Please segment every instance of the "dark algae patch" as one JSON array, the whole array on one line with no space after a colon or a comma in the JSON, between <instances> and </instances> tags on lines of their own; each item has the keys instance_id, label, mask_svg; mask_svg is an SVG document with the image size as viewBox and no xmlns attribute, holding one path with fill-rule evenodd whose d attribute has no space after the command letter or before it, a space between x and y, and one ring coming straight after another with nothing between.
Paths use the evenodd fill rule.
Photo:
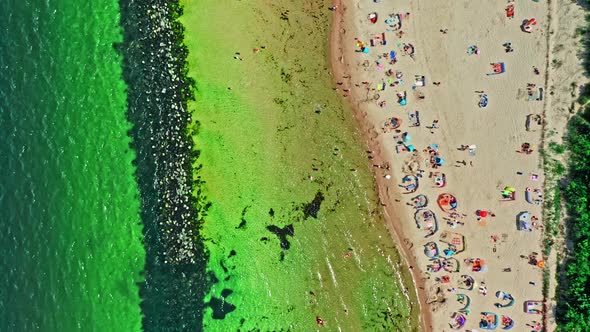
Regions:
<instances>
[{"instance_id":1,"label":"dark algae patch","mask_svg":"<svg viewBox=\"0 0 590 332\"><path fill-rule=\"evenodd\" d=\"M293 237L294 235L294 230L293 223L282 228L279 227L274 225L266 226L267 230L274 234L279 238L280 242L280 246L282 250L288 250L291 246L290 242L288 241L287 236Z\"/></svg>"},{"instance_id":2,"label":"dark algae patch","mask_svg":"<svg viewBox=\"0 0 590 332\"><path fill-rule=\"evenodd\" d=\"M234 292L229 289L223 289L221 293L221 298L213 297L211 299L207 304L213 311L212 316L213 319L224 319L228 313L229 314L237 308L233 304L229 303L227 298Z\"/></svg>"},{"instance_id":3,"label":"dark algae patch","mask_svg":"<svg viewBox=\"0 0 590 332\"><path fill-rule=\"evenodd\" d=\"M177 1L145 1L119 0L124 38L122 44L117 46L124 58L124 78L128 86L128 120L134 125L129 133L133 140L131 145L138 155L134 163L137 168L135 176L139 186L141 198L141 217L144 227L144 243L146 250L145 281L141 285L143 327L144 331L193 331L201 329L203 316L203 299L208 283L205 267L207 258L199 233L201 221L207 207L199 190L200 182L193 179L197 155L187 125L192 121L186 102L194 98L192 89L193 81L186 76L185 62L187 50L183 43L183 27L177 20L183 11Z\"/></svg>"},{"instance_id":4,"label":"dark algae patch","mask_svg":"<svg viewBox=\"0 0 590 332\"><path fill-rule=\"evenodd\" d=\"M321 205L324 200L324 197L322 193L318 191L315 196L313 200L309 203L303 206L303 210L305 218L312 217L317 220L318 215Z\"/></svg>"}]
</instances>

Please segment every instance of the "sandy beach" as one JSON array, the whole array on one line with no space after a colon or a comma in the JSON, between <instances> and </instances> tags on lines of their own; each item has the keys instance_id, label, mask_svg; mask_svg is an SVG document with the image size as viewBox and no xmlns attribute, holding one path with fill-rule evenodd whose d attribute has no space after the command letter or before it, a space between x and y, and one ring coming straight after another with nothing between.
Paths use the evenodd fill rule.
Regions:
<instances>
[{"instance_id":1,"label":"sandy beach","mask_svg":"<svg viewBox=\"0 0 590 332\"><path fill-rule=\"evenodd\" d=\"M335 20L332 38L332 55L336 87L353 106L369 147L368 157L375 172L380 196L394 239L400 243L417 285L424 330L435 331L471 330L494 326L500 328L512 326L516 331L533 330L549 321L542 291L542 272L544 267L554 264L549 257L542 257L544 175L539 151L546 117L556 118L546 110L554 104L546 86L551 70L548 33L551 13L554 21L557 13L547 2L530 1L514 3L503 1L477 2L400 1L396 3L348 0L335 3ZM562 70L580 76L579 65L574 58L560 65ZM569 31L577 23L561 21L551 27ZM558 134L563 132L562 122L552 124ZM569 84L552 80L552 87ZM563 98L559 102L572 102Z\"/></svg>"}]
</instances>

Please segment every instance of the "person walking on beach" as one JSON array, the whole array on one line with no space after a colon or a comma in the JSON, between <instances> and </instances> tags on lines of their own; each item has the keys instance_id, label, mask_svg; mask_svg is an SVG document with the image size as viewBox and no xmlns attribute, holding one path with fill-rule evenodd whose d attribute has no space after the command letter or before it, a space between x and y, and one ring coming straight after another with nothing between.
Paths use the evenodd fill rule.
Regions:
<instances>
[{"instance_id":1,"label":"person walking on beach","mask_svg":"<svg viewBox=\"0 0 590 332\"><path fill-rule=\"evenodd\" d=\"M438 121L440 120L436 119L434 119L432 124L429 129L432 129L430 130L431 134L434 134L434 129L438 129L439 128L438 125Z\"/></svg>"}]
</instances>

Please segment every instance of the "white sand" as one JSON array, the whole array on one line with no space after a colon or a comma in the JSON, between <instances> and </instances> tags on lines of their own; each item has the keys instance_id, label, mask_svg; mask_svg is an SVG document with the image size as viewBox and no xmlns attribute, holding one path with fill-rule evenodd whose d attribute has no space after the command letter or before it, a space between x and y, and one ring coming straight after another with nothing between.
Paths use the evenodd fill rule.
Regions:
<instances>
[{"instance_id":1,"label":"white sand","mask_svg":"<svg viewBox=\"0 0 590 332\"><path fill-rule=\"evenodd\" d=\"M544 101L528 101L526 92L527 82L544 88L547 62L547 29L549 8L546 2L518 1L515 5L515 17L511 21L505 14L506 1L469 1L383 0L379 3L366 0L352 0L339 5L338 10L345 20L341 32L344 71L352 78L335 79L345 82L341 89L352 88L351 100L366 117L365 127L373 128L370 134L380 146L378 162L391 162L391 172L376 168L382 194L387 211L396 211L400 224L393 227L412 243L411 252L415 257L421 270L425 271L428 260L422 251L426 242L437 241L445 229L465 235L467 250L455 256L461 263L461 272L450 274L443 271L431 275L426 281L426 296L439 286L447 299L444 304L435 303L422 310L433 310L432 331L450 331L448 323L451 314L461 308L450 288L456 287L460 274L470 274L480 284L484 281L489 293L485 297L476 291L457 291L471 297L472 303L464 330L478 328L481 312L488 311L515 319L514 331L525 331L527 323L544 319L541 315L526 314L523 309L524 300L543 300L541 269L530 265L519 256L541 251L542 230L526 232L516 230L516 215L523 210L541 218L541 206L527 203L524 198L525 187L541 188L543 181L538 150L529 155L516 152L524 141L539 146L541 137L541 128L531 131L524 130L527 114L543 114ZM414 156L409 152L395 153L394 132L383 134L381 128L384 121L393 116L403 120L400 130L412 134L411 144L421 151L434 142L438 144L440 155L447 162L437 170L446 174L448 182L446 188L436 188L428 175L433 170L425 161L428 155L421 152ZM424 238L425 232L416 228L413 218L415 210L405 204L418 193L429 197L429 207L438 215L439 231L429 239ZM398 62L392 66L384 59L385 68L403 72L404 84L377 92L354 85L368 80L373 88L385 78L384 71L376 69L375 60L391 50L398 52ZM453 193L459 201L458 212L466 214L465 225L453 229L441 219L447 215L436 205L436 198L443 192ZM403 176L412 173L407 167L412 159L419 161L419 167L426 171L416 194L402 195L398 186ZM355 36L368 44L371 35L385 31L389 45L372 47L369 54L356 53ZM390 13L407 13L411 14L402 24L403 36L400 40L393 32L386 32L387 26L384 21ZM580 65L567 52L560 71L581 77ZM511 308L495 308L497 290L508 292L517 300ZM489 266L487 272L474 272L462 262L467 258L483 258ZM423 100L417 98L412 89L415 75L426 75L427 86L416 88L426 96ZM506 185L517 188L517 200L509 202L501 201L500 192ZM416 50L415 60L401 54L398 43L413 43ZM530 34L520 31L522 20L533 17L539 22ZM422 126L410 128L407 113L416 110L420 112ZM492 70L490 62L505 62L507 72L499 75L487 76ZM497 216L485 218L485 223L478 222L474 212L479 209L491 211ZM477 90L483 90L489 97L488 108L479 108ZM477 144L476 156L470 157L467 152L456 149L463 144ZM408 105L398 106L395 93L404 90L408 93ZM573 31L564 19L558 27L564 38ZM438 285L434 278L451 274L451 283ZM478 45L481 55L468 55L466 51L470 44ZM388 103L381 109L372 98L377 93ZM379 13L378 24L368 23L367 15L372 12ZM503 45L510 41L515 51L506 54ZM439 120L439 129L427 130L435 119ZM567 75L562 82L550 81L554 84L569 86ZM540 176L536 182L529 177L532 171ZM540 69L540 76L533 73L533 65ZM432 85L433 80L443 82L439 87ZM384 174L392 174L391 180L382 179ZM368 68L361 64L366 60L370 61ZM440 33L439 29L449 29L447 34ZM455 162L466 160L466 167ZM498 236L495 245L491 236ZM509 267L512 272L502 272Z\"/></svg>"}]
</instances>

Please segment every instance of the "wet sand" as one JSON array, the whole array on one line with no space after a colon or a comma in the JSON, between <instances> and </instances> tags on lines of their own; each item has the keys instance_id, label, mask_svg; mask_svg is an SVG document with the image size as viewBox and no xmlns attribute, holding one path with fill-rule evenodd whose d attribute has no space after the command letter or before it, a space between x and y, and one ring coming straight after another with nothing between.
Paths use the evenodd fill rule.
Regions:
<instances>
[{"instance_id":1,"label":"wet sand","mask_svg":"<svg viewBox=\"0 0 590 332\"><path fill-rule=\"evenodd\" d=\"M345 32L350 29L346 21L353 19L350 11L346 11L347 5L339 0L332 2L341 9L335 12L330 38L330 55L335 83L339 81L347 81L350 86L352 72L349 68L345 59L344 43L349 35ZM400 215L390 203L388 181L381 176L375 176L376 189L390 233L396 243L406 263L403 268L418 266L417 262L412 250L412 244L410 240L404 237L400 221ZM351 96L348 100L353 110L354 115L366 141L369 151L373 151L371 163L379 165L386 161L382 156L381 146L376 140L373 126L367 119L366 113L363 112L360 100ZM429 310L423 310L426 306L425 282L417 268L408 268L415 286L414 291L419 302L414 304L420 309L420 318L421 330L428 330L424 327L432 327L432 317Z\"/></svg>"}]
</instances>

